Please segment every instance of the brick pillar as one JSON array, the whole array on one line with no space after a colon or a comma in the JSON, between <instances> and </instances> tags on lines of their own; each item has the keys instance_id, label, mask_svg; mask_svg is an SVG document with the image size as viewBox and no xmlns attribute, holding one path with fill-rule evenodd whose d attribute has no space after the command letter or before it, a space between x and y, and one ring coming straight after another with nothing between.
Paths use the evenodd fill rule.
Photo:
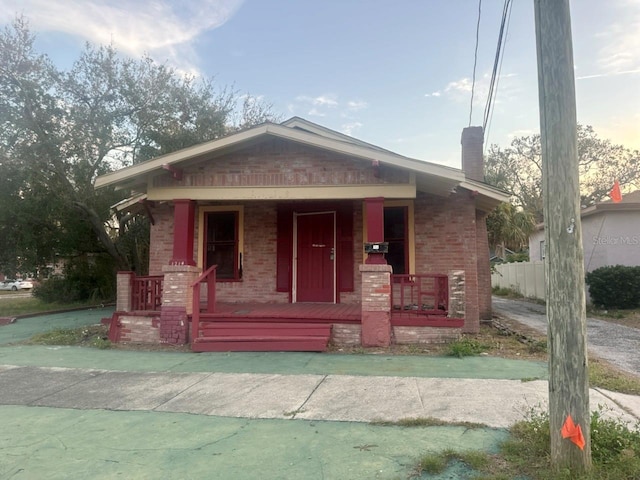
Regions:
<instances>
[{"instance_id":1,"label":"brick pillar","mask_svg":"<svg viewBox=\"0 0 640 480\"><path fill-rule=\"evenodd\" d=\"M160 323L160 343L183 344L188 343L188 316L193 312L193 300L191 284L197 279L201 271L198 267L187 265L165 265L163 269L164 275L164 281Z\"/></svg>"},{"instance_id":2,"label":"brick pillar","mask_svg":"<svg viewBox=\"0 0 640 480\"><path fill-rule=\"evenodd\" d=\"M449 298L448 313L448 317L453 318L465 318L465 273L464 270L448 271Z\"/></svg>"},{"instance_id":3,"label":"brick pillar","mask_svg":"<svg viewBox=\"0 0 640 480\"><path fill-rule=\"evenodd\" d=\"M462 169L467 179L484 182L483 135L483 131L482 127L468 127L463 129L461 138L462 152Z\"/></svg>"},{"instance_id":4,"label":"brick pillar","mask_svg":"<svg viewBox=\"0 0 640 480\"><path fill-rule=\"evenodd\" d=\"M121 312L128 312L132 311L132 282L135 275L134 272L128 271L119 271L117 274L117 288L116 311Z\"/></svg>"},{"instance_id":5,"label":"brick pillar","mask_svg":"<svg viewBox=\"0 0 640 480\"><path fill-rule=\"evenodd\" d=\"M391 341L391 275L392 267L388 265L372 264L366 264L359 267L362 276L361 305L361 320L362 326L361 335L362 347L385 347L390 345Z\"/></svg>"}]
</instances>

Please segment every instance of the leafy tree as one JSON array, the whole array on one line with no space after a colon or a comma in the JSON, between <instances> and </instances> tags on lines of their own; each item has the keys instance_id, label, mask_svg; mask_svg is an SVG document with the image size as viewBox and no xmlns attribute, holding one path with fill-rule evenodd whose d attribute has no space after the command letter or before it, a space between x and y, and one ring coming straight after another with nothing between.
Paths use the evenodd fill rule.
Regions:
<instances>
[{"instance_id":1,"label":"leafy tree","mask_svg":"<svg viewBox=\"0 0 640 480\"><path fill-rule=\"evenodd\" d=\"M485 181L510 193L516 206L533 214L538 222L542 221L543 206L542 201L542 168L540 135L516 137L506 149L493 144L489 149L485 169ZM588 206L606 199L616 177L622 186L633 186L637 188L640 184L640 152L631 150L598 137L591 126L577 126L579 167L582 205Z\"/></svg>"},{"instance_id":2,"label":"leafy tree","mask_svg":"<svg viewBox=\"0 0 640 480\"><path fill-rule=\"evenodd\" d=\"M112 45L98 47L86 44L83 52L68 71L58 70L48 57L35 51L34 38L25 19L21 16L0 33L0 270L32 269L50 262L57 255L69 256L84 253L107 253L118 268L132 268L144 253L145 231L149 228L141 218L129 217L116 222L109 207L127 196L127 192L106 188L96 192L92 186L98 175L224 135L239 128L274 119L270 106L251 96L241 96L231 88L217 89L212 80L179 75L175 70L146 56L135 59L121 57Z\"/></svg>"}]
</instances>

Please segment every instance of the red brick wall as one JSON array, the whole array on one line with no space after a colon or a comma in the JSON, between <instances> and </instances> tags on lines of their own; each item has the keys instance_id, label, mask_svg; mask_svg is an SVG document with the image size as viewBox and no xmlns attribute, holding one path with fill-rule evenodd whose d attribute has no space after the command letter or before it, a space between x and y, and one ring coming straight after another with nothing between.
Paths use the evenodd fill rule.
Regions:
<instances>
[{"instance_id":1,"label":"red brick wall","mask_svg":"<svg viewBox=\"0 0 640 480\"><path fill-rule=\"evenodd\" d=\"M208 162L203 162L185 169L182 180L175 180L169 175L161 175L154 178L153 187L195 186L199 187L208 186L218 187L267 186L385 184L390 183L409 183L409 173L393 167L387 167L376 172L370 161L357 159L277 139L273 139Z\"/></svg>"},{"instance_id":2,"label":"red brick wall","mask_svg":"<svg viewBox=\"0 0 640 480\"><path fill-rule=\"evenodd\" d=\"M165 204L153 208L152 213L155 223L151 226L150 231L149 264L149 275L163 275L162 267L168 264L172 257L173 249L173 207Z\"/></svg>"},{"instance_id":3,"label":"red brick wall","mask_svg":"<svg viewBox=\"0 0 640 480\"><path fill-rule=\"evenodd\" d=\"M244 204L244 233L243 278L242 282L217 282L217 300L235 302L255 301L266 302L289 302L289 293L276 292L276 266L277 202L252 202ZM170 206L164 205L154 209L153 213L155 224L151 227L150 244L150 260L149 265L150 275L162 275L162 267L168 264L172 256L173 226L173 211ZM359 303L361 279L358 266L362 259L362 211L361 202L354 202L354 255L355 261L353 266L354 282L354 292L340 292L340 303ZM195 233L195 256L197 260L198 222L196 218ZM207 205L220 205L220 203L207 203Z\"/></svg>"},{"instance_id":4,"label":"red brick wall","mask_svg":"<svg viewBox=\"0 0 640 480\"><path fill-rule=\"evenodd\" d=\"M462 331L469 332L479 331L477 257L476 233L477 235L475 206L473 200L467 192L452 194L448 199L420 193L415 202L416 258L416 273L447 273L451 270L465 270L465 325Z\"/></svg>"},{"instance_id":5,"label":"red brick wall","mask_svg":"<svg viewBox=\"0 0 640 480\"><path fill-rule=\"evenodd\" d=\"M492 317L491 302L491 280L490 261L488 241L486 221L487 214L476 210L477 241L478 275L478 287L479 315L481 320L490 320Z\"/></svg>"}]
</instances>

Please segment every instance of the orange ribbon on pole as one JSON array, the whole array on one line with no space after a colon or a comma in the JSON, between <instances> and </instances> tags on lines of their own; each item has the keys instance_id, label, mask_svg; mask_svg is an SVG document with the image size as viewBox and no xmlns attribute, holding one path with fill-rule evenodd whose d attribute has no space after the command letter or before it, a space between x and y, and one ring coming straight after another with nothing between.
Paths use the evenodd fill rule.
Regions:
<instances>
[{"instance_id":1,"label":"orange ribbon on pole","mask_svg":"<svg viewBox=\"0 0 640 480\"><path fill-rule=\"evenodd\" d=\"M561 434L564 439L568 439L576 445L582 450L583 450L586 442L585 441L580 425L575 425L571 416L569 414L563 425L561 430Z\"/></svg>"}]
</instances>

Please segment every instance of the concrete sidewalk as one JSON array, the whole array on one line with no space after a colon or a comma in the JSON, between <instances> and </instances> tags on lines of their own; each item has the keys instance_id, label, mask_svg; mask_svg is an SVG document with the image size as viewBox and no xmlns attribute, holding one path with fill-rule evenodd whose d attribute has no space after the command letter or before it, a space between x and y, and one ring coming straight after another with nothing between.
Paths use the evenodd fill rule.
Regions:
<instances>
[{"instance_id":1,"label":"concrete sidewalk","mask_svg":"<svg viewBox=\"0 0 640 480\"><path fill-rule=\"evenodd\" d=\"M297 419L364 422L393 421L409 418L430 417L449 422L473 422L496 428L505 428L522 419L532 407L545 408L548 396L546 380L527 381L461 378L455 379L412 377L335 375L301 375L229 373L128 372L74 368L5 366L0 367L0 404L79 409L168 412L243 418ZM640 397L591 389L591 406L604 406L608 414L632 423L640 421Z\"/></svg>"}]
</instances>

